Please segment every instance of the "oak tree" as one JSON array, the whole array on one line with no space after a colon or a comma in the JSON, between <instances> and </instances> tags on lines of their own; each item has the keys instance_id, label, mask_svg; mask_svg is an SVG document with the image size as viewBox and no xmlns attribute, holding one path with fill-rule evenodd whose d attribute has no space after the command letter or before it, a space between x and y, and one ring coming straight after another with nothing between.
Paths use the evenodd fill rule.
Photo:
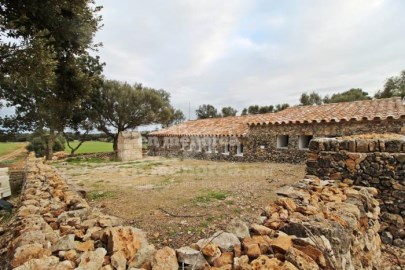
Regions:
<instances>
[{"instance_id":1,"label":"oak tree","mask_svg":"<svg viewBox=\"0 0 405 270\"><path fill-rule=\"evenodd\" d=\"M0 6L0 97L7 100L7 105L15 107L15 115L6 119L5 124L12 128L22 130L31 130L44 127L49 129L48 147L47 158L51 159L53 152L53 146L56 132L62 132L72 116L72 112L80 105L80 100L87 97L93 88L95 81L99 80L102 68L98 58L89 53L90 50L95 50L97 46L93 42L94 33L99 29L101 17L96 14L101 9L95 5L93 0L75 0L71 1L53 0L45 0L41 1L31 0L18 1L12 0L2 0Z\"/></svg>"},{"instance_id":2,"label":"oak tree","mask_svg":"<svg viewBox=\"0 0 405 270\"><path fill-rule=\"evenodd\" d=\"M99 89L93 92L91 104L93 114L92 118L96 128L109 136L113 141L113 149L117 153L117 146L118 134L123 131L133 129L143 125L168 123L173 119L173 115L175 111L170 104L170 96L168 92L147 87L145 87L141 84L136 84L132 85L114 80L106 80Z\"/></svg>"}]
</instances>

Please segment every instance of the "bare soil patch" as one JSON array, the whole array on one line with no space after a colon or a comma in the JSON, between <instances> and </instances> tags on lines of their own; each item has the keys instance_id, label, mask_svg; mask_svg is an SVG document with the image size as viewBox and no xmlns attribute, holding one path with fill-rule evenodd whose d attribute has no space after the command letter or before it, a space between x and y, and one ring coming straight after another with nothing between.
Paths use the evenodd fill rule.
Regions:
<instances>
[{"instance_id":1,"label":"bare soil patch","mask_svg":"<svg viewBox=\"0 0 405 270\"><path fill-rule=\"evenodd\" d=\"M77 190L86 190L88 200L93 206L102 208L106 213L123 218L128 223L146 231L150 240L158 245L166 245L177 247L201 238L209 236L215 231L224 228L230 219L237 217L249 222L255 222L259 217L264 206L271 202L275 195L275 190L281 186L292 183L303 177L305 173L305 165L299 165L268 163L238 163L172 159L156 157L149 157L139 161L127 162L107 162L100 160L77 161L54 164L65 177L68 183Z\"/></svg>"}]
</instances>

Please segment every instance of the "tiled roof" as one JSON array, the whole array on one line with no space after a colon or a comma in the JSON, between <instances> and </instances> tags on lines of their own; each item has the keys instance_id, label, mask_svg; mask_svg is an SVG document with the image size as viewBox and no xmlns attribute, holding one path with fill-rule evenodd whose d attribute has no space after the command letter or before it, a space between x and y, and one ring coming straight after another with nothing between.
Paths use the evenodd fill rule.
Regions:
<instances>
[{"instance_id":1,"label":"tiled roof","mask_svg":"<svg viewBox=\"0 0 405 270\"><path fill-rule=\"evenodd\" d=\"M405 118L405 107L400 98L390 98L388 99L381 99L360 101L328 104L315 106L301 106L291 107L279 112L254 115L240 116L220 118L214 118L188 121L174 126L150 133L151 136L246 136L249 130L248 125L281 124L286 124L291 123L295 124L306 123L315 123L370 120L378 119L379 120Z\"/></svg>"},{"instance_id":2,"label":"tiled roof","mask_svg":"<svg viewBox=\"0 0 405 270\"><path fill-rule=\"evenodd\" d=\"M396 119L405 118L405 107L401 99L399 98L393 98L369 100L350 102L335 103L331 104L307 106L301 106L291 107L277 113L259 115L247 123L253 125L274 124L285 124L290 123L294 124L309 123L323 123L349 121L374 120Z\"/></svg>"},{"instance_id":3,"label":"tiled roof","mask_svg":"<svg viewBox=\"0 0 405 270\"><path fill-rule=\"evenodd\" d=\"M213 118L187 121L174 126L150 133L149 136L238 136L238 137L246 135L249 129L247 123L252 120L258 115L248 115L246 116L239 116L219 118Z\"/></svg>"}]
</instances>

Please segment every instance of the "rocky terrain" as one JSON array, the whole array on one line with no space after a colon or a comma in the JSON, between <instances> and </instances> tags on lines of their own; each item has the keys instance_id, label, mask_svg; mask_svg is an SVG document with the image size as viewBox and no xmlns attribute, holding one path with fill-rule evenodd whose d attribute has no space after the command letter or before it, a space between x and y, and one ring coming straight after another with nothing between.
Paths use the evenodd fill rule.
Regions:
<instances>
[{"instance_id":1,"label":"rocky terrain","mask_svg":"<svg viewBox=\"0 0 405 270\"><path fill-rule=\"evenodd\" d=\"M377 194L377 189L364 187L350 187L346 184L320 180L316 178L302 180L291 186L281 189L275 202L265 207L260 223L248 225L239 220L234 220L229 223L225 231L218 231L213 236L184 246L175 250L169 247L164 247L157 250L150 244L141 230L130 226L123 226L120 219L106 215L90 207L87 202L70 189L66 183L53 168L45 164L39 159L29 158L26 183L22 195L21 205L10 225L10 240L5 248L1 250L4 256L5 269L105 269L238 269L243 270L252 269L379 269L381 240L378 234L379 226L379 206L373 196Z\"/></svg>"}]
</instances>

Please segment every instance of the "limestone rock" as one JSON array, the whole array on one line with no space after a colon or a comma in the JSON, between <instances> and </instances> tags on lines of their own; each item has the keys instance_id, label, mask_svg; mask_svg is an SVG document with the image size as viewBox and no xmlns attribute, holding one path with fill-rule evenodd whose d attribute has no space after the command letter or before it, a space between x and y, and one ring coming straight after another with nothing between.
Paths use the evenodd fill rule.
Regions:
<instances>
[{"instance_id":1,"label":"limestone rock","mask_svg":"<svg viewBox=\"0 0 405 270\"><path fill-rule=\"evenodd\" d=\"M219 249L216 245L212 243L209 243L202 247L201 251L203 254L204 255L210 257L219 257L221 255L221 251Z\"/></svg>"},{"instance_id":2,"label":"limestone rock","mask_svg":"<svg viewBox=\"0 0 405 270\"><path fill-rule=\"evenodd\" d=\"M33 259L37 259L41 258L45 256L50 256L51 254L51 250L45 248L40 244L29 244L17 248L14 253L14 257L10 264L14 267L17 267Z\"/></svg>"},{"instance_id":3,"label":"limestone rock","mask_svg":"<svg viewBox=\"0 0 405 270\"><path fill-rule=\"evenodd\" d=\"M246 223L239 219L232 219L226 228L226 231L233 234L239 238L242 239L250 236L249 229L248 225Z\"/></svg>"},{"instance_id":4,"label":"limestone rock","mask_svg":"<svg viewBox=\"0 0 405 270\"><path fill-rule=\"evenodd\" d=\"M216 259L213 262L214 267L222 267L228 265L232 265L234 256L233 252L224 252Z\"/></svg>"},{"instance_id":5,"label":"limestone rock","mask_svg":"<svg viewBox=\"0 0 405 270\"><path fill-rule=\"evenodd\" d=\"M80 270L97 270L101 268L103 264L104 260L104 256L108 253L107 252L104 248L98 248L94 251L87 251L82 254L80 258L80 262L78 267L75 269Z\"/></svg>"},{"instance_id":6,"label":"limestone rock","mask_svg":"<svg viewBox=\"0 0 405 270\"><path fill-rule=\"evenodd\" d=\"M294 265L287 261L286 260L280 269L281 270L297 270L299 269L294 266Z\"/></svg>"},{"instance_id":7,"label":"limestone rock","mask_svg":"<svg viewBox=\"0 0 405 270\"><path fill-rule=\"evenodd\" d=\"M76 266L74 262L67 260L61 262L56 266L55 270L71 270L75 269Z\"/></svg>"},{"instance_id":8,"label":"limestone rock","mask_svg":"<svg viewBox=\"0 0 405 270\"><path fill-rule=\"evenodd\" d=\"M111 256L110 261L111 259L111 264L115 269L120 270L125 270L127 265L127 261L124 252L121 250L116 252Z\"/></svg>"},{"instance_id":9,"label":"limestone rock","mask_svg":"<svg viewBox=\"0 0 405 270\"><path fill-rule=\"evenodd\" d=\"M168 247L164 247L156 252L153 257L152 264L152 269L155 270L178 270L179 266L177 259L175 250L172 249Z\"/></svg>"},{"instance_id":10,"label":"limestone rock","mask_svg":"<svg viewBox=\"0 0 405 270\"><path fill-rule=\"evenodd\" d=\"M256 258L260 256L261 254L261 250L258 243L255 241L250 237L247 237L243 239L243 248L245 252L246 255L250 258Z\"/></svg>"},{"instance_id":11,"label":"limestone rock","mask_svg":"<svg viewBox=\"0 0 405 270\"><path fill-rule=\"evenodd\" d=\"M87 240L89 241L81 242L76 242L76 250L83 252L88 251L93 251L95 247L94 246L94 241L92 240Z\"/></svg>"},{"instance_id":12,"label":"limestone rock","mask_svg":"<svg viewBox=\"0 0 405 270\"><path fill-rule=\"evenodd\" d=\"M234 266L235 270L252 270L252 268L250 264L249 263L249 257L246 255L244 255L240 257L235 257L234 260Z\"/></svg>"},{"instance_id":13,"label":"limestone rock","mask_svg":"<svg viewBox=\"0 0 405 270\"><path fill-rule=\"evenodd\" d=\"M276 270L281 268L282 262L276 258L270 258L262 255L258 258L252 261L251 266L252 266L252 270Z\"/></svg>"},{"instance_id":14,"label":"limestone rock","mask_svg":"<svg viewBox=\"0 0 405 270\"><path fill-rule=\"evenodd\" d=\"M229 264L225 265L221 267L212 267L209 269L214 270L232 270L233 268L232 269L232 264Z\"/></svg>"},{"instance_id":15,"label":"limestone rock","mask_svg":"<svg viewBox=\"0 0 405 270\"><path fill-rule=\"evenodd\" d=\"M276 199L275 204L281 206L286 209L290 212L294 212L296 208L296 204L295 203L292 199L285 197L280 197Z\"/></svg>"},{"instance_id":16,"label":"limestone rock","mask_svg":"<svg viewBox=\"0 0 405 270\"><path fill-rule=\"evenodd\" d=\"M54 256L51 256L47 257L43 257L39 259L33 259L28 261L22 265L19 266L15 268L12 269L17 270L35 270L50 269L54 269L59 262L58 258Z\"/></svg>"},{"instance_id":17,"label":"limestone rock","mask_svg":"<svg viewBox=\"0 0 405 270\"><path fill-rule=\"evenodd\" d=\"M296 267L300 270L315 270L320 269L317 263L310 257L304 253L292 247L287 250L287 252L285 256L286 260L293 264Z\"/></svg>"},{"instance_id":18,"label":"limestone rock","mask_svg":"<svg viewBox=\"0 0 405 270\"><path fill-rule=\"evenodd\" d=\"M65 260L76 261L79 257L79 256L76 250L71 250L64 252L63 257Z\"/></svg>"},{"instance_id":19,"label":"limestone rock","mask_svg":"<svg viewBox=\"0 0 405 270\"><path fill-rule=\"evenodd\" d=\"M75 236L74 234L70 234L61 238L52 246L52 250L53 252L63 250L70 250L75 248L76 246L75 239L74 241Z\"/></svg>"},{"instance_id":20,"label":"limestone rock","mask_svg":"<svg viewBox=\"0 0 405 270\"><path fill-rule=\"evenodd\" d=\"M128 262L128 264L139 264L143 263L136 256L139 252L144 252L144 249L148 247L147 241L144 232L138 229L131 227L126 227L120 226L110 228L104 232L104 236L107 240L107 250L109 254L113 254L118 251L123 251Z\"/></svg>"},{"instance_id":21,"label":"limestone rock","mask_svg":"<svg viewBox=\"0 0 405 270\"><path fill-rule=\"evenodd\" d=\"M149 245L147 245L140 249L135 256L134 260L128 263L129 266L132 267L140 267L144 265L145 264L150 264L154 253L156 252L155 248L153 244Z\"/></svg>"},{"instance_id":22,"label":"limestone rock","mask_svg":"<svg viewBox=\"0 0 405 270\"><path fill-rule=\"evenodd\" d=\"M291 236L285 235L280 235L276 238L272 239L271 243L271 247L272 247L274 251L278 251L282 253L284 253L290 248L293 246L292 240Z\"/></svg>"},{"instance_id":23,"label":"limestone rock","mask_svg":"<svg viewBox=\"0 0 405 270\"><path fill-rule=\"evenodd\" d=\"M200 251L193 249L189 247L182 247L178 249L176 249L177 257L177 258L180 263L184 263L188 265L195 265L196 270L197 269L201 269L206 265L208 264L206 260Z\"/></svg>"},{"instance_id":24,"label":"limestone rock","mask_svg":"<svg viewBox=\"0 0 405 270\"><path fill-rule=\"evenodd\" d=\"M252 224L250 227L253 233L261 235L272 235L276 232L275 231L265 226L257 224Z\"/></svg>"},{"instance_id":25,"label":"limestone rock","mask_svg":"<svg viewBox=\"0 0 405 270\"><path fill-rule=\"evenodd\" d=\"M198 240L197 245L201 248L207 244L212 243L218 246L221 250L222 251L232 251L234 250L234 246L239 245L241 244L238 238L238 237L231 233L229 233L222 231L218 231L211 237L207 239Z\"/></svg>"}]
</instances>

